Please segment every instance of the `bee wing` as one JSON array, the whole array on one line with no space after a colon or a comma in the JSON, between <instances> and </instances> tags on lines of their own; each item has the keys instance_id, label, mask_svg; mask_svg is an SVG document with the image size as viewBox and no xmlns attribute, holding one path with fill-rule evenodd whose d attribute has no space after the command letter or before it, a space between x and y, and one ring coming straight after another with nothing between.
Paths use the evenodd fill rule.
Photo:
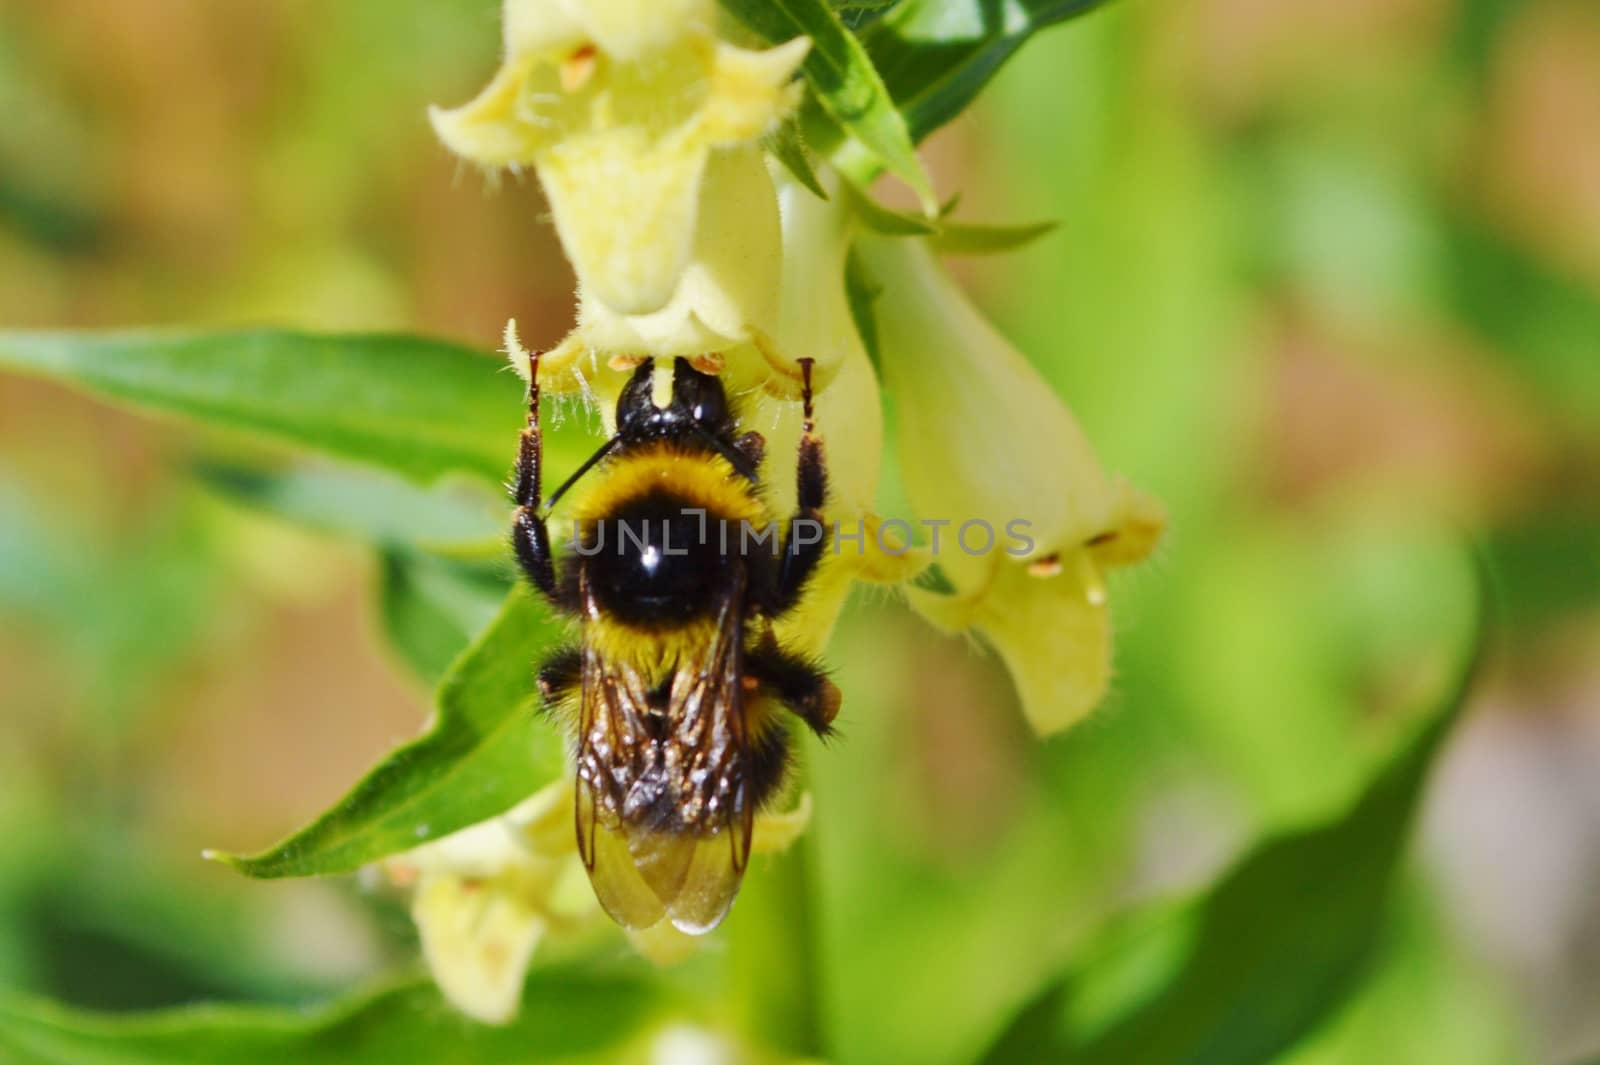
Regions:
<instances>
[{"instance_id":1,"label":"bee wing","mask_svg":"<svg viewBox=\"0 0 1600 1065\"><path fill-rule=\"evenodd\" d=\"M722 920L739 889L748 860L755 810L748 798L747 772L749 747L743 701L744 573L740 568L720 608L711 645L704 661L691 665L681 664L671 690L668 715L674 727L668 751L679 761L680 800L686 831L675 839L685 871L671 892L663 894L667 914L677 928L692 935L707 932Z\"/></svg>"},{"instance_id":2,"label":"bee wing","mask_svg":"<svg viewBox=\"0 0 1600 1065\"><path fill-rule=\"evenodd\" d=\"M649 927L667 915L680 930L696 934L711 930L722 918L737 893L748 858L754 810L746 798L747 735L743 709L742 666L744 575L739 569L720 601L712 638L699 658L679 662L668 695L665 735L653 739L643 720L650 711L647 685L630 667L615 667L590 647L584 651L576 813L579 850L603 909L627 928Z\"/></svg>"},{"instance_id":3,"label":"bee wing","mask_svg":"<svg viewBox=\"0 0 1600 1065\"><path fill-rule=\"evenodd\" d=\"M585 643L582 654L579 741L575 795L575 822L578 850L603 909L622 926L637 929L657 924L666 912L663 902L645 881L630 850L622 814L629 788L640 777L650 742L642 720L649 707L640 677L630 669L614 670L594 648Z\"/></svg>"}]
</instances>

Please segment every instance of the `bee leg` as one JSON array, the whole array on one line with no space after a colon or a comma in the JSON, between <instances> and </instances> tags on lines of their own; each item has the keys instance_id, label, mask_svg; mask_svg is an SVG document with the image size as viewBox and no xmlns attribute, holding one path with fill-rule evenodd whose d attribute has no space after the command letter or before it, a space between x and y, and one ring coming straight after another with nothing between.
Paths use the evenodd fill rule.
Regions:
<instances>
[{"instance_id":1,"label":"bee leg","mask_svg":"<svg viewBox=\"0 0 1600 1065\"><path fill-rule=\"evenodd\" d=\"M745 458L751 469L759 469L765 452L765 438L758 431L748 431L739 436L734 442L734 449Z\"/></svg>"},{"instance_id":2,"label":"bee leg","mask_svg":"<svg viewBox=\"0 0 1600 1065\"><path fill-rule=\"evenodd\" d=\"M772 614L781 614L793 606L799 599L807 580L822 558L826 541L826 530L821 509L826 496L827 478L822 441L816 432L812 399L811 376L813 359L800 359L803 378L803 430L799 445L796 470L797 488L797 511L789 520L784 553L779 570L774 603L770 604Z\"/></svg>"},{"instance_id":3,"label":"bee leg","mask_svg":"<svg viewBox=\"0 0 1600 1065\"><path fill-rule=\"evenodd\" d=\"M568 646L555 651L541 666L537 675L537 686L541 698L540 711L547 715L570 718L575 725L582 672L582 653L577 646Z\"/></svg>"},{"instance_id":4,"label":"bee leg","mask_svg":"<svg viewBox=\"0 0 1600 1065\"><path fill-rule=\"evenodd\" d=\"M818 665L804 657L785 650L772 639L765 639L747 653L745 661L745 674L761 694L773 699L800 718L818 737L827 738L832 732L832 724L840 708L841 694Z\"/></svg>"},{"instance_id":5,"label":"bee leg","mask_svg":"<svg viewBox=\"0 0 1600 1065\"><path fill-rule=\"evenodd\" d=\"M752 741L745 770L746 798L759 810L778 794L787 775L791 760L788 731L779 721L774 721Z\"/></svg>"},{"instance_id":6,"label":"bee leg","mask_svg":"<svg viewBox=\"0 0 1600 1065\"><path fill-rule=\"evenodd\" d=\"M541 666L536 679L545 710L570 697L577 689L581 682L582 657L580 649L575 646L568 646L555 651Z\"/></svg>"},{"instance_id":7,"label":"bee leg","mask_svg":"<svg viewBox=\"0 0 1600 1065\"><path fill-rule=\"evenodd\" d=\"M512 499L516 506L513 519L512 544L519 566L536 588L553 603L560 606L562 598L556 577L548 530L543 516L541 495L542 437L539 413L540 390L537 379L539 352L530 354L530 375L527 393L527 423L521 433L511 488Z\"/></svg>"}]
</instances>

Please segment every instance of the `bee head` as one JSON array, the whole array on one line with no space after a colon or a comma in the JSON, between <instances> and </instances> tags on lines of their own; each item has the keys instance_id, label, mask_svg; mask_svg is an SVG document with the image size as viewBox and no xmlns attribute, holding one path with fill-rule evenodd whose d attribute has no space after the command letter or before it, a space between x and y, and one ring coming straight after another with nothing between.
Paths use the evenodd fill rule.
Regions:
<instances>
[{"instance_id":1,"label":"bee head","mask_svg":"<svg viewBox=\"0 0 1600 1065\"><path fill-rule=\"evenodd\" d=\"M674 359L670 399L665 407L657 406L654 395L655 360L647 359L637 368L620 393L617 408L617 434L625 441L644 440L703 433L719 438L729 431L731 418L724 389L718 377L695 370L685 358Z\"/></svg>"}]
</instances>

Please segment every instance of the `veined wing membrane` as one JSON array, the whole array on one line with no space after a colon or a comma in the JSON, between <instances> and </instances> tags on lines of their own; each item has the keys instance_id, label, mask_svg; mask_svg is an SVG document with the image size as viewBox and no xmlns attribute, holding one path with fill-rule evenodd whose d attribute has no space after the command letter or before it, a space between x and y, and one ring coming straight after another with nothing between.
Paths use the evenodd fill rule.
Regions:
<instances>
[{"instance_id":1,"label":"veined wing membrane","mask_svg":"<svg viewBox=\"0 0 1600 1065\"><path fill-rule=\"evenodd\" d=\"M748 741L741 680L742 664L744 573L740 567L723 593L704 654L677 663L664 706L653 708L647 685L631 666L611 664L590 645L584 646L576 814L579 849L602 907L623 926L643 929L668 916L679 929L696 935L710 930L723 918L738 890L748 858L754 810L747 798Z\"/></svg>"}]
</instances>

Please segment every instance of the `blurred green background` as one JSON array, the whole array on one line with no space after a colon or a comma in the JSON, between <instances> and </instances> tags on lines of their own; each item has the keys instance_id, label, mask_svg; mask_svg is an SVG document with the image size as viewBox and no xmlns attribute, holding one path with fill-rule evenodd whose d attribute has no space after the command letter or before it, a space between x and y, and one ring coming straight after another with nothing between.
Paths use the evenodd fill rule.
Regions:
<instances>
[{"instance_id":1,"label":"blurred green background","mask_svg":"<svg viewBox=\"0 0 1600 1065\"><path fill-rule=\"evenodd\" d=\"M1454 548L1467 536L1487 546L1503 596L1502 646L1433 784L1412 871L1374 973L1351 1002L1290 1057L1293 1064L1566 1062L1600 1045L1600 8L1583 0L1134 0L1040 36L1009 65L978 105L925 147L940 188L971 219L1063 223L1023 252L957 263L960 274L1075 410L1107 463L1167 501L1173 525L1161 555L1117 585L1118 677L1108 705L1075 733L1040 746L1026 733L1002 669L884 599L866 595L846 618L833 656L847 695L842 740L814 759L821 934L833 1039L862 1061L963 1061L1114 913L1201 887L1258 836L1339 810L1403 733L1408 713L1441 687L1467 606ZM252 883L197 858L203 845L254 848L306 822L423 720L427 692L385 647L375 607L380 564L363 548L244 508L195 472L240 444L120 412L48 384L0 376L0 984L112 1010L214 999L308 1002L413 956L410 924L399 904L349 881ZM5 327L252 323L425 331L492 350L514 314L529 345L548 346L571 325L573 284L532 181L487 184L435 145L423 109L472 94L496 63L498 5L489 2L57 0L0 6L0 320Z\"/></svg>"}]
</instances>

